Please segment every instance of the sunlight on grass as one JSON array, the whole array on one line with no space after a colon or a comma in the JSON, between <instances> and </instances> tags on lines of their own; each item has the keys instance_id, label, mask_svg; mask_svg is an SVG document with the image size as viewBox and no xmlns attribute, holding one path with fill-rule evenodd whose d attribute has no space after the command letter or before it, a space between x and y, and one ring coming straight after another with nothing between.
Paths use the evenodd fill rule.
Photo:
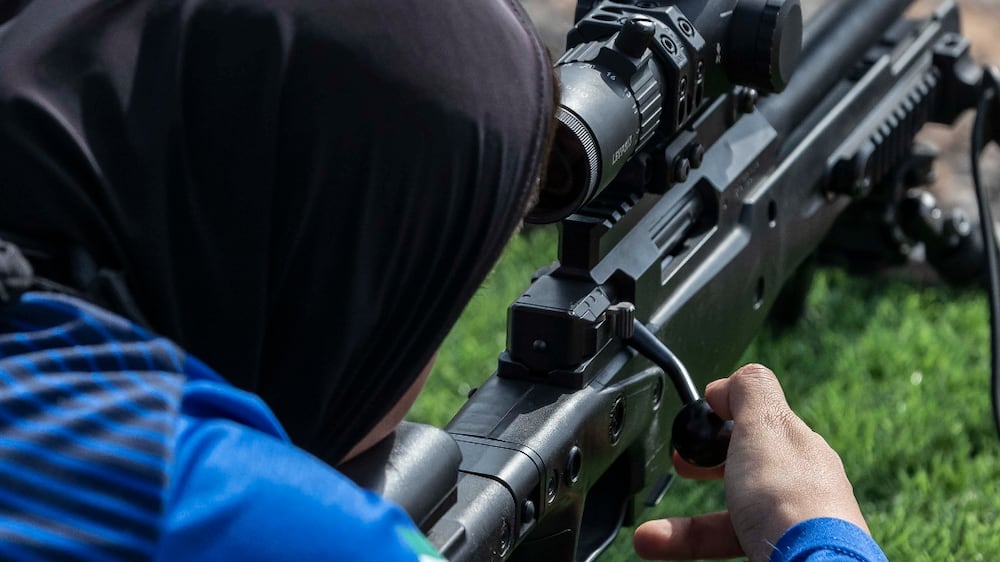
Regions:
<instances>
[{"instance_id":1,"label":"sunlight on grass","mask_svg":"<svg viewBox=\"0 0 1000 562\"><path fill-rule=\"evenodd\" d=\"M986 306L984 295L938 287L918 287L902 283L850 277L839 271L820 271L812 288L805 316L794 330L784 335L761 333L743 359L768 364L781 378L792 407L840 452L873 532L892 560L993 560L1000 556L1000 513L998 440L990 419ZM470 389L480 383L495 370L497 356L505 347L506 308L527 286L533 271L555 260L555 232L539 230L517 238L446 341L427 389L411 415L411 419L442 425L458 410ZM703 512L723 508L722 485L681 481L649 517ZM626 531L602 560L633 560Z\"/></svg>"}]
</instances>

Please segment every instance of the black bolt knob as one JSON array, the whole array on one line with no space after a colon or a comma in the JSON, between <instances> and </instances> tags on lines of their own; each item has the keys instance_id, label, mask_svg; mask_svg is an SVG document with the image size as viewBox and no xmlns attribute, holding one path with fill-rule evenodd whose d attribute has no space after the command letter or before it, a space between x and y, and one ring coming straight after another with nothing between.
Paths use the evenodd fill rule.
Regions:
<instances>
[{"instance_id":1,"label":"black bolt knob","mask_svg":"<svg viewBox=\"0 0 1000 562\"><path fill-rule=\"evenodd\" d=\"M723 420L715 413L704 399L699 399L684 406L675 418L672 428L672 439L674 448L684 460L696 466L711 468L725 464L732 430L733 422Z\"/></svg>"},{"instance_id":2,"label":"black bolt knob","mask_svg":"<svg viewBox=\"0 0 1000 562\"><path fill-rule=\"evenodd\" d=\"M655 33L655 26L649 19L634 17L625 21L615 41L615 46L619 51L627 56L634 58L641 58L649 46Z\"/></svg>"},{"instance_id":3,"label":"black bolt knob","mask_svg":"<svg viewBox=\"0 0 1000 562\"><path fill-rule=\"evenodd\" d=\"M730 22L725 57L727 74L734 83L754 88L763 94L783 91L794 73L802 48L803 21L800 0L739 0Z\"/></svg>"}]
</instances>

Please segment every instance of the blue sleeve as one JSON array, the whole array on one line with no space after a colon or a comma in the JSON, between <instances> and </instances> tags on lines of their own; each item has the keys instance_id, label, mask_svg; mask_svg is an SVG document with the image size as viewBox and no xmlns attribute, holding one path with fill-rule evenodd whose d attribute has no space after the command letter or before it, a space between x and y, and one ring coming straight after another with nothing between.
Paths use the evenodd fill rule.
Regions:
<instances>
[{"instance_id":1,"label":"blue sleeve","mask_svg":"<svg viewBox=\"0 0 1000 562\"><path fill-rule=\"evenodd\" d=\"M176 435L175 454L158 560L212 561L333 560L424 561L441 559L400 508L357 486L323 462L283 440L276 427L254 428L227 417L211 415L212 403L233 414L235 409L264 411L264 420L271 414L262 403L253 408L255 397L225 386L204 382L193 385L199 397L193 401L186 398Z\"/></svg>"},{"instance_id":2,"label":"blue sleeve","mask_svg":"<svg viewBox=\"0 0 1000 562\"><path fill-rule=\"evenodd\" d=\"M770 558L770 562L888 562L887 558L872 537L855 525L844 520L832 518L817 518L798 523L786 531L779 540Z\"/></svg>"}]
</instances>

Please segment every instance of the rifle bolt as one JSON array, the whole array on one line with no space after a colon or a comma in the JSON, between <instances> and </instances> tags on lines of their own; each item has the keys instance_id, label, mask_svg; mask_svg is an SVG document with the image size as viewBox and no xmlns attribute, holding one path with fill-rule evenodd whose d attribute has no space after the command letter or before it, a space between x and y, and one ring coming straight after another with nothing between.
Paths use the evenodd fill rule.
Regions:
<instances>
[{"instance_id":1,"label":"rifle bolt","mask_svg":"<svg viewBox=\"0 0 1000 562\"><path fill-rule=\"evenodd\" d=\"M704 161L705 150L703 145L699 143L695 143L690 147L688 160L689 159L691 167L696 168L700 168Z\"/></svg>"},{"instance_id":2,"label":"rifle bolt","mask_svg":"<svg viewBox=\"0 0 1000 562\"><path fill-rule=\"evenodd\" d=\"M673 182L678 183L685 182L688 178L692 164L688 158L679 158L674 165Z\"/></svg>"},{"instance_id":3,"label":"rifle bolt","mask_svg":"<svg viewBox=\"0 0 1000 562\"><path fill-rule=\"evenodd\" d=\"M534 521L536 514L535 504L530 500L525 500L522 505L521 515L521 519L522 525L526 525L531 523Z\"/></svg>"}]
</instances>

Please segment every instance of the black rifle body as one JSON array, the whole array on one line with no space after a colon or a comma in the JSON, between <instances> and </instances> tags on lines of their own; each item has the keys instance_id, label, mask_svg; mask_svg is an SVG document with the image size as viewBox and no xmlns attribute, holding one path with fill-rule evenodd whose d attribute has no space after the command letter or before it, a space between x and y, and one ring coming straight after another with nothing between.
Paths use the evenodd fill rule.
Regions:
<instances>
[{"instance_id":1,"label":"black rifle body","mask_svg":"<svg viewBox=\"0 0 1000 562\"><path fill-rule=\"evenodd\" d=\"M784 93L764 99L750 112L739 90L708 98L678 134L645 148L650 159L681 152L698 143L705 148L704 163L661 194L636 195L636 182L623 178L595 203L562 223L559 264L536 280L509 310L508 349L501 356L499 372L482 384L447 427L445 437L429 428L409 427L374 460L393 468L373 483L364 465L346 471L404 505L436 546L451 560L589 560L601 552L622 525L632 524L644 507L658 503L672 478L670 426L680 404L665 375L615 338L607 308L618 301L634 302L639 318L683 361L699 385L728 374L761 326L784 285L819 245L848 205L878 189L910 153L915 133L928 121L949 122L974 103L974 72L968 70L968 43L960 36L957 7L948 0L928 19L913 23L900 16L910 2L902 0L836 1L808 25L800 68ZM645 173L639 183L657 181L656 173ZM420 487L434 476L435 486Z\"/></svg>"}]
</instances>

